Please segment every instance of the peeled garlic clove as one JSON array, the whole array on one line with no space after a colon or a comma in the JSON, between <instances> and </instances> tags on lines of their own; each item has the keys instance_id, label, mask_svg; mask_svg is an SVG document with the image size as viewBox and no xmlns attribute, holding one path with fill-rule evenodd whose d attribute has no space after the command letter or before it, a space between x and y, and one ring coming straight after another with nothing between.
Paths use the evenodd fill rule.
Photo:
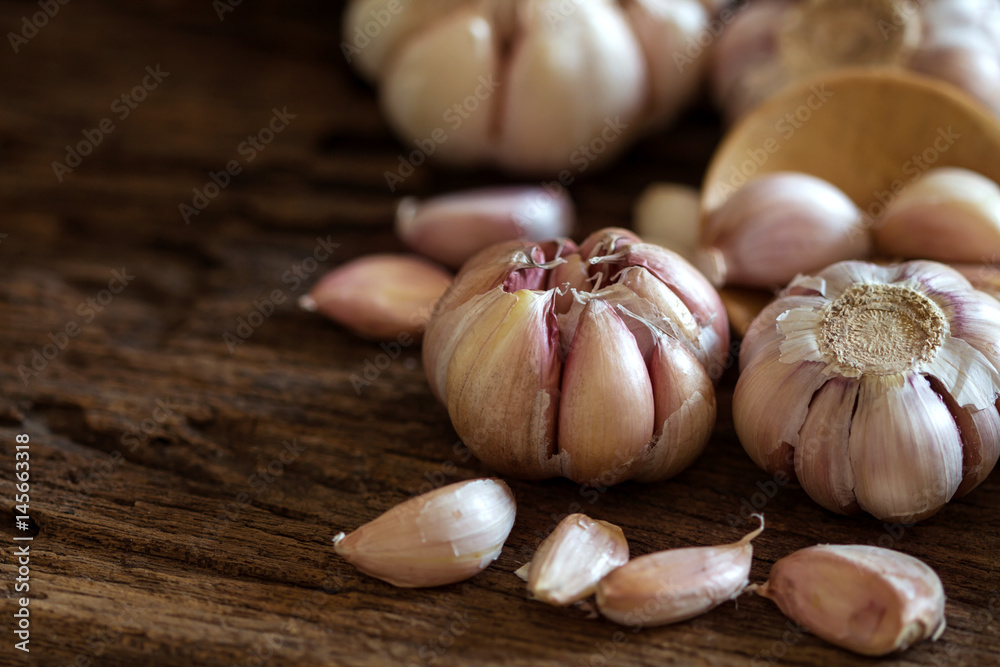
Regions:
<instances>
[{"instance_id":1,"label":"peeled garlic clove","mask_svg":"<svg viewBox=\"0 0 1000 667\"><path fill-rule=\"evenodd\" d=\"M413 138L407 149L422 156L421 162L430 154L444 161L471 163L487 159L492 153L491 135L499 96L497 40L490 16L483 8L471 7L454 11L413 36L387 67L380 90L382 107L389 122L401 136ZM400 169L398 175L388 171L391 188L405 177Z\"/></svg>"},{"instance_id":2,"label":"peeled garlic clove","mask_svg":"<svg viewBox=\"0 0 1000 667\"><path fill-rule=\"evenodd\" d=\"M993 181L979 174L965 169L946 167L929 171L905 189L888 206L885 213L873 232L879 252L892 256L959 262L974 262L1000 255L1000 187Z\"/></svg>"},{"instance_id":3,"label":"peeled garlic clove","mask_svg":"<svg viewBox=\"0 0 1000 667\"><path fill-rule=\"evenodd\" d=\"M583 599L593 594L598 582L610 571L628 562L629 555L628 544L620 527L604 521L594 520L580 513L566 516L538 548L530 563L522 568L529 592L533 598L555 606L565 606Z\"/></svg>"},{"instance_id":4,"label":"peeled garlic clove","mask_svg":"<svg viewBox=\"0 0 1000 667\"><path fill-rule=\"evenodd\" d=\"M504 81L503 121L498 138L498 159L501 165L516 171L553 172L572 164L575 173L582 172L619 152L628 142L625 135L635 131L643 107L647 80L646 66L642 52L621 10L611 0L597 0L576 4L568 12L561 0L538 0L518 5L518 38L514 41Z\"/></svg>"},{"instance_id":5,"label":"peeled garlic clove","mask_svg":"<svg viewBox=\"0 0 1000 667\"><path fill-rule=\"evenodd\" d=\"M333 538L335 551L361 571L399 587L433 587L462 581L479 573L497 559L514 523L516 507L513 495L505 483L496 479L474 479L445 486L408 500L347 535L340 533Z\"/></svg>"},{"instance_id":6,"label":"peeled garlic clove","mask_svg":"<svg viewBox=\"0 0 1000 667\"><path fill-rule=\"evenodd\" d=\"M634 226L638 234L648 242L666 247L676 252L690 261L699 245L700 231L700 196L698 190L689 186L670 183L660 183L651 185L644 190L635 204L633 211Z\"/></svg>"},{"instance_id":7,"label":"peeled garlic clove","mask_svg":"<svg viewBox=\"0 0 1000 667\"><path fill-rule=\"evenodd\" d=\"M763 518L756 514L761 520L761 527L748 534L738 542L719 546L676 549L658 552L635 558L604 577L597 586L597 605L600 613L613 622L637 628L669 624L686 620L704 613L724 602L738 597L747 587L753 552L751 540L763 531Z\"/></svg>"},{"instance_id":8,"label":"peeled garlic clove","mask_svg":"<svg viewBox=\"0 0 1000 667\"><path fill-rule=\"evenodd\" d=\"M304 310L317 311L366 338L392 340L403 334L419 338L429 318L434 305L451 283L451 276L447 271L423 259L413 256L384 254L366 256L349 262L328 273L315 285L308 295L300 298L299 303Z\"/></svg>"},{"instance_id":9,"label":"peeled garlic clove","mask_svg":"<svg viewBox=\"0 0 1000 667\"><path fill-rule=\"evenodd\" d=\"M926 638L937 639L945 629L945 595L940 579L932 569L916 558L893 550L863 545L819 545L798 551L776 562L766 583L757 589L757 593L774 601L786 616L827 641L862 655L879 656L902 650Z\"/></svg>"},{"instance_id":10,"label":"peeled garlic clove","mask_svg":"<svg viewBox=\"0 0 1000 667\"><path fill-rule=\"evenodd\" d=\"M395 225L399 237L413 249L438 262L456 268L482 249L496 243L522 238L536 241L565 236L571 232L574 216L572 203L564 190L552 193L541 187L512 187L475 190L445 195L419 202L413 198L405 198L398 204Z\"/></svg>"},{"instance_id":11,"label":"peeled garlic clove","mask_svg":"<svg viewBox=\"0 0 1000 667\"><path fill-rule=\"evenodd\" d=\"M774 288L783 286L798 274L818 270L837 261L865 257L870 249L869 237L862 225L861 211L843 192L828 182L807 174L792 172L779 172L755 178L737 191L717 209L707 215L702 239L707 246L695 263L716 285L733 285L745 287Z\"/></svg>"}]
</instances>

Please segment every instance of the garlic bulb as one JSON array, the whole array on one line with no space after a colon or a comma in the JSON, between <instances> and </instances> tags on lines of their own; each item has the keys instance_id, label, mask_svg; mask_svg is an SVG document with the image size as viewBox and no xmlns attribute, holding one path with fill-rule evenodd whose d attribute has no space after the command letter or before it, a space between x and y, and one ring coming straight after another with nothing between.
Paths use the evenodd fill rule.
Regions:
<instances>
[{"instance_id":1,"label":"garlic bulb","mask_svg":"<svg viewBox=\"0 0 1000 667\"><path fill-rule=\"evenodd\" d=\"M594 520L582 514L571 514L563 519L538 548L531 561L514 573L526 580L529 593L534 599L557 606L565 606L586 598L593 594L598 583L607 573L628 562L629 548L623 533L619 527L604 521Z\"/></svg>"},{"instance_id":2,"label":"garlic bulb","mask_svg":"<svg viewBox=\"0 0 1000 667\"><path fill-rule=\"evenodd\" d=\"M712 74L714 96L733 121L789 84L834 68L861 66L883 66L904 67L957 85L1000 115L1000 12L994 0L923 0L918 3L901 0L756 0L741 11L719 39Z\"/></svg>"},{"instance_id":3,"label":"garlic bulb","mask_svg":"<svg viewBox=\"0 0 1000 667\"><path fill-rule=\"evenodd\" d=\"M457 433L476 456L499 472L525 478L543 478L562 475L581 483L599 481L606 486L630 478L645 481L664 479L680 472L698 456L712 430L715 416L713 379L721 376L728 350L728 321L718 295L697 271L675 253L643 242L628 230L607 229L594 233L578 247L568 239L538 243L518 241L495 245L468 261L436 307L427 328L423 349L424 365L432 391L446 406Z\"/></svg>"},{"instance_id":4,"label":"garlic bulb","mask_svg":"<svg viewBox=\"0 0 1000 667\"><path fill-rule=\"evenodd\" d=\"M815 271L841 260L865 258L870 252L870 240L859 209L843 192L828 182L808 174L793 172L776 172L753 179L734 193L718 208L707 215L702 233L703 248L694 263L714 284L775 289L784 286L799 273Z\"/></svg>"},{"instance_id":5,"label":"garlic bulb","mask_svg":"<svg viewBox=\"0 0 1000 667\"><path fill-rule=\"evenodd\" d=\"M510 187L467 191L440 196L420 202L410 197L404 198L397 207L396 230L401 239L415 250L450 267L457 268L477 252L495 243L522 238L538 241L568 235L572 229L574 217L572 202L562 188L553 194L540 187Z\"/></svg>"},{"instance_id":6,"label":"garlic bulb","mask_svg":"<svg viewBox=\"0 0 1000 667\"><path fill-rule=\"evenodd\" d=\"M513 495L505 483L495 479L474 479L445 486L408 500L347 535L340 533L333 538L335 551L362 572L399 587L433 587L462 581L479 573L497 559L514 523L516 507Z\"/></svg>"},{"instance_id":7,"label":"garlic bulb","mask_svg":"<svg viewBox=\"0 0 1000 667\"><path fill-rule=\"evenodd\" d=\"M797 551L773 564L769 581L757 589L757 593L774 601L786 616L829 642L863 655L878 656L902 650L926 638L937 639L945 629L945 597L942 584L936 573L922 561L900 552L873 546L855 545L819 545Z\"/></svg>"},{"instance_id":8,"label":"garlic bulb","mask_svg":"<svg viewBox=\"0 0 1000 667\"><path fill-rule=\"evenodd\" d=\"M875 242L880 252L889 256L927 259L948 262L963 262L990 261L1000 255L1000 187L991 179L969 170L950 167L930 170L908 186L889 204L874 230Z\"/></svg>"},{"instance_id":9,"label":"garlic bulb","mask_svg":"<svg viewBox=\"0 0 1000 667\"><path fill-rule=\"evenodd\" d=\"M402 255L381 254L365 256L349 262L326 274L312 289L309 294L299 298L299 306L311 312L318 311L366 338L393 340L403 335L418 340L430 315L432 307L451 283L451 275L443 269L419 257Z\"/></svg>"},{"instance_id":10,"label":"garlic bulb","mask_svg":"<svg viewBox=\"0 0 1000 667\"><path fill-rule=\"evenodd\" d=\"M992 264L956 264L951 267L967 278L974 288L986 293L995 298L1000 299L1000 265Z\"/></svg>"},{"instance_id":11,"label":"garlic bulb","mask_svg":"<svg viewBox=\"0 0 1000 667\"><path fill-rule=\"evenodd\" d=\"M634 559L605 576L597 586L597 605L601 614L614 622L639 628L679 622L702 614L726 601L737 598L748 585L753 551L751 541L763 531L763 517L756 515L761 521L761 526L735 543L720 546L673 549L645 555Z\"/></svg>"},{"instance_id":12,"label":"garlic bulb","mask_svg":"<svg viewBox=\"0 0 1000 667\"><path fill-rule=\"evenodd\" d=\"M915 521L937 512L946 502L971 490L990 473L1000 454L1000 414L996 405L1000 388L1000 302L972 288L967 280L946 265L921 261L883 267L861 262L841 262L812 277L799 277L756 318L746 335L740 357L741 374L734 393L733 414L737 434L750 457L765 470L794 477L814 500L831 511L852 514L864 511L887 521Z\"/></svg>"},{"instance_id":13,"label":"garlic bulb","mask_svg":"<svg viewBox=\"0 0 1000 667\"><path fill-rule=\"evenodd\" d=\"M400 3L393 0L353 0L346 8L342 48L346 57L363 74L379 83L382 110L411 153L401 157L398 170L385 173L390 188L403 181L411 170L429 157L456 164L493 163L512 171L556 173L564 169L567 180L620 152L643 128L669 121L696 92L708 51L696 41L707 32L709 17L704 5L696 0L591 0L571 3L563 0L423 0L418 3Z\"/></svg>"},{"instance_id":14,"label":"garlic bulb","mask_svg":"<svg viewBox=\"0 0 1000 667\"><path fill-rule=\"evenodd\" d=\"M699 245L700 231L700 195L697 189L684 185L669 183L656 183L646 188L634 205L633 225L639 236L648 242L663 246L672 250L690 261Z\"/></svg>"}]
</instances>

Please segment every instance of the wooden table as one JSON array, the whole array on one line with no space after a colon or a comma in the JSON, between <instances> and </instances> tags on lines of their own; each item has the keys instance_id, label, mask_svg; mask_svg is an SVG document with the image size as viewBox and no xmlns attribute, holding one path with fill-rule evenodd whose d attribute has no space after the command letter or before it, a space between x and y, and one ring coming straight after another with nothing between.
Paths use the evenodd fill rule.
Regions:
<instances>
[{"instance_id":1,"label":"wooden table","mask_svg":"<svg viewBox=\"0 0 1000 667\"><path fill-rule=\"evenodd\" d=\"M424 380L417 347L409 347L360 392L350 383L381 350L293 304L324 271L367 252L402 250L389 224L395 198L510 180L496 173L421 168L392 194L382 178L402 150L380 119L372 91L352 75L338 48L340 6L302 0L265 9L250 3L230 5L220 21L212 2L156 1L64 4L34 36L0 56L0 201L0 346L0 469L4 509L2 665L75 665L481 665L726 664L871 664L794 629L770 602L750 595L686 623L634 633L574 609L554 609L529 600L514 573L560 517L580 505L589 515L622 525L635 555L666 548L734 541L749 529L747 503L761 506L768 528L757 540L752 581L763 581L776 558L818 542L880 543L922 558L940 573L948 593L948 629L937 644L924 643L886 663L916 665L979 665L1000 663L1000 475L922 524L908 529L831 515L811 502L796 485L777 486L750 462L733 436L730 409L733 373L721 385L719 426L707 453L676 480L654 485L625 484L590 496L565 479L533 484L509 479L520 506L516 524L501 558L467 583L430 590L401 590L360 574L333 553L330 540L421 490L490 472L464 452ZM618 166L573 185L583 232L629 221L630 204L645 185L661 179L697 183L721 131L713 114L705 109L630 151ZM30 544L30 654L14 649L16 546ZM30 436L30 531L15 530L12 480L16 435ZM241 169L186 222L179 207L190 203L231 160ZM281 131L250 160L240 145L273 121L275 111L288 114ZM3 26L15 31L38 7L33 3L2 3ZM77 164L65 147L93 143ZM231 339L242 319L252 328Z\"/></svg>"}]
</instances>

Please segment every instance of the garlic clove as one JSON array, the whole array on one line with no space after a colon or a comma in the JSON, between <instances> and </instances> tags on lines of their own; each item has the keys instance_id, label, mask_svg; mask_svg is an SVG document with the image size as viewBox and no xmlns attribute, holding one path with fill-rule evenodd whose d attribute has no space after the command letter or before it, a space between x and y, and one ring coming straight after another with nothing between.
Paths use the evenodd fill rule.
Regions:
<instances>
[{"instance_id":1,"label":"garlic clove","mask_svg":"<svg viewBox=\"0 0 1000 667\"><path fill-rule=\"evenodd\" d=\"M612 0L595 0L574 5L568 13L558 0L539 0L518 5L519 26L504 79L503 123L499 129L498 158L502 166L517 171L554 172L566 167L567 160L579 173L618 153L627 143L625 135L638 130L638 118L643 106L647 81L644 57L622 12Z\"/></svg>"},{"instance_id":2,"label":"garlic clove","mask_svg":"<svg viewBox=\"0 0 1000 667\"><path fill-rule=\"evenodd\" d=\"M574 298L573 290L584 292L589 291L591 281L588 271L590 265L581 258L579 254L574 253L568 257L566 262L555 267L551 271L548 282L548 289L558 289L555 299L556 313L566 313L571 309Z\"/></svg>"},{"instance_id":3,"label":"garlic clove","mask_svg":"<svg viewBox=\"0 0 1000 667\"><path fill-rule=\"evenodd\" d=\"M347 535L340 533L333 539L335 552L363 572L399 587L432 587L463 581L481 572L498 557L514 523L516 509L514 496L505 483L496 479L474 479L445 486L408 500Z\"/></svg>"},{"instance_id":4,"label":"garlic clove","mask_svg":"<svg viewBox=\"0 0 1000 667\"><path fill-rule=\"evenodd\" d=\"M763 518L757 515L761 520L761 526L735 543L717 546L674 549L649 554L635 558L604 577L597 586L597 603L600 613L613 622L638 628L681 622L702 614L724 602L738 597L747 587L753 552L751 542L763 529Z\"/></svg>"},{"instance_id":5,"label":"garlic clove","mask_svg":"<svg viewBox=\"0 0 1000 667\"><path fill-rule=\"evenodd\" d=\"M648 186L640 195L633 208L634 227L639 235L647 242L663 246L676 252L690 261L698 247L700 235L700 193L693 187L672 183L659 183Z\"/></svg>"},{"instance_id":6,"label":"garlic clove","mask_svg":"<svg viewBox=\"0 0 1000 667\"><path fill-rule=\"evenodd\" d=\"M706 247L695 263L714 284L775 289L784 286L798 274L818 270L838 261L866 257L870 251L870 241L859 209L842 191L826 181L807 174L791 172L778 172L755 178L737 191L718 208L707 215L702 237Z\"/></svg>"},{"instance_id":7,"label":"garlic clove","mask_svg":"<svg viewBox=\"0 0 1000 667\"><path fill-rule=\"evenodd\" d=\"M945 403L957 426L962 443L962 481L955 493L954 498L961 497L979 485L990 473L1000 458L1000 398L994 405L981 409L970 407L962 407L942 383L934 377L928 377L931 387Z\"/></svg>"},{"instance_id":8,"label":"garlic clove","mask_svg":"<svg viewBox=\"0 0 1000 667\"><path fill-rule=\"evenodd\" d=\"M782 335L776 323L776 318L783 313L793 309L807 307L817 309L823 305L823 300L815 296L796 296L785 296L779 301L773 301L764 307L749 326L740 345L740 355L739 366L741 373L764 350L780 343Z\"/></svg>"},{"instance_id":9,"label":"garlic clove","mask_svg":"<svg viewBox=\"0 0 1000 667\"><path fill-rule=\"evenodd\" d=\"M497 287L492 291L501 295L493 306L468 326L466 332L454 347L447 373L447 406L454 428L468 448L482 461L496 470L524 478L544 478L559 474L558 460L554 458L561 364L558 335L555 325L553 293L523 290L510 294Z\"/></svg>"},{"instance_id":10,"label":"garlic clove","mask_svg":"<svg viewBox=\"0 0 1000 667\"><path fill-rule=\"evenodd\" d=\"M973 262L1000 254L1000 186L984 176L965 169L947 167L931 170L903 190L890 205L874 230L875 240L879 251L890 256L960 262Z\"/></svg>"},{"instance_id":11,"label":"garlic clove","mask_svg":"<svg viewBox=\"0 0 1000 667\"><path fill-rule=\"evenodd\" d=\"M688 342L693 349L700 353L699 361L704 364L708 363L707 352L701 349L700 327L687 307L676 294L654 277L650 271L641 266L632 266L622 271L617 284L626 287L639 297L638 302L652 305L658 313L653 323L662 329ZM637 315L648 315L636 307L629 307Z\"/></svg>"},{"instance_id":12,"label":"garlic clove","mask_svg":"<svg viewBox=\"0 0 1000 667\"><path fill-rule=\"evenodd\" d=\"M498 106L495 76L499 76L497 40L491 20L485 9L471 6L451 12L413 36L387 67L380 89L382 108L387 119L400 136L413 138L414 143L409 149L426 156L430 151L426 146L432 146L434 157L447 162L473 163L490 158L495 110ZM452 108L460 104L462 114Z\"/></svg>"},{"instance_id":13,"label":"garlic clove","mask_svg":"<svg viewBox=\"0 0 1000 667\"><path fill-rule=\"evenodd\" d=\"M538 548L531 561L520 570L527 584L528 591L534 599L556 606L565 606L593 595L598 582L609 572L629 561L629 548L621 528L610 523L592 519L583 514L571 514L563 519Z\"/></svg>"},{"instance_id":14,"label":"garlic clove","mask_svg":"<svg viewBox=\"0 0 1000 667\"><path fill-rule=\"evenodd\" d=\"M786 616L828 642L863 655L879 656L902 650L926 638L937 639L945 629L945 599L943 586L937 574L923 562L906 554L878 547L859 545L819 545L797 551L774 563L768 582L756 589L757 593L775 602Z\"/></svg>"},{"instance_id":15,"label":"garlic clove","mask_svg":"<svg viewBox=\"0 0 1000 667\"><path fill-rule=\"evenodd\" d=\"M409 197L401 200L397 208L395 225L397 233L407 245L428 257L451 267L458 267L482 249L495 243L522 238L538 241L565 236L571 232L574 216L572 203L563 189L554 194L541 187L508 187L473 190L435 197L421 202Z\"/></svg>"},{"instance_id":16,"label":"garlic clove","mask_svg":"<svg viewBox=\"0 0 1000 667\"><path fill-rule=\"evenodd\" d=\"M348 4L344 17L341 49L348 61L370 80L378 79L397 48L412 35L439 20L451 10L464 4L467 0L424 0L419 3L398 4L391 0L356 0Z\"/></svg>"},{"instance_id":17,"label":"garlic clove","mask_svg":"<svg viewBox=\"0 0 1000 667\"><path fill-rule=\"evenodd\" d=\"M579 484L600 479L602 485L610 485L624 478L630 467L650 441L654 430L654 408L651 382L644 361L633 336L611 306L597 298L589 301L583 310L565 362L558 422L560 455L563 459L563 474Z\"/></svg>"},{"instance_id":18,"label":"garlic clove","mask_svg":"<svg viewBox=\"0 0 1000 667\"><path fill-rule=\"evenodd\" d=\"M650 96L649 111L658 126L666 124L681 106L689 101L697 91L707 58L701 57L690 58L685 52L696 40L707 25L708 15L704 7L697 2L670 0L631 0L624 4L626 15L645 55L649 78Z\"/></svg>"},{"instance_id":19,"label":"garlic clove","mask_svg":"<svg viewBox=\"0 0 1000 667\"><path fill-rule=\"evenodd\" d=\"M678 341L667 336L659 336L650 363L650 374L655 406L654 423L656 427L653 446L633 478L638 481L653 481L670 478L688 467L703 451L714 429L716 414L716 404L714 386L706 370L690 351Z\"/></svg>"},{"instance_id":20,"label":"garlic clove","mask_svg":"<svg viewBox=\"0 0 1000 667\"><path fill-rule=\"evenodd\" d=\"M403 334L419 339L429 318L434 305L451 283L452 278L447 271L419 257L402 255L381 254L362 257L348 262L327 274L314 286L308 295L300 298L299 305L306 310L319 312L366 338L393 340Z\"/></svg>"}]
</instances>

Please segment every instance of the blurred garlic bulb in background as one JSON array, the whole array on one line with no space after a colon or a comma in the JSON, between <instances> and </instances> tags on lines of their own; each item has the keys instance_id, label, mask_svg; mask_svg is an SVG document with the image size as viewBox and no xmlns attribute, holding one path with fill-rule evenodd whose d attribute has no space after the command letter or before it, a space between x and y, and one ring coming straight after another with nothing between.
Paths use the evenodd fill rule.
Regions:
<instances>
[{"instance_id":1,"label":"blurred garlic bulb in background","mask_svg":"<svg viewBox=\"0 0 1000 667\"><path fill-rule=\"evenodd\" d=\"M378 83L383 113L409 149L454 164L494 163L510 171L553 174L567 168L579 173L621 151L643 128L668 122L696 92L704 68L706 48L698 43L717 0L609 0L425 0L401 3L395 0L354 0L346 8L341 49L361 74Z\"/></svg>"},{"instance_id":2,"label":"blurred garlic bulb in background","mask_svg":"<svg viewBox=\"0 0 1000 667\"><path fill-rule=\"evenodd\" d=\"M673 252L642 241L626 229L604 229L588 237L579 247L567 239L539 243L516 241L492 246L469 260L435 308L425 334L422 358L431 388L446 407L457 433L476 456L499 472L524 478L544 478L563 475L579 483L592 482L608 485L628 479L655 481L678 474L698 456L713 429L715 416L714 380L721 376L728 352L728 321L716 291L693 267Z\"/></svg>"},{"instance_id":3,"label":"blurred garlic bulb in background","mask_svg":"<svg viewBox=\"0 0 1000 667\"><path fill-rule=\"evenodd\" d=\"M714 96L730 120L737 119L788 84L830 69L858 66L881 66L904 67L955 84L1000 115L1000 4L993 0L926 0L918 3L905 0L757 0L739 6L735 17L718 41L711 73Z\"/></svg>"},{"instance_id":4,"label":"blurred garlic bulb in background","mask_svg":"<svg viewBox=\"0 0 1000 667\"><path fill-rule=\"evenodd\" d=\"M812 277L799 277L755 319L745 337L740 357L741 374L734 393L733 414L737 434L750 457L765 470L795 478L814 501L830 510L850 515L865 511L883 520L915 521L935 513L947 502L977 486L992 470L1000 453L1000 302L974 289L959 273L940 263L917 261L884 267L862 262L841 262Z\"/></svg>"}]
</instances>

